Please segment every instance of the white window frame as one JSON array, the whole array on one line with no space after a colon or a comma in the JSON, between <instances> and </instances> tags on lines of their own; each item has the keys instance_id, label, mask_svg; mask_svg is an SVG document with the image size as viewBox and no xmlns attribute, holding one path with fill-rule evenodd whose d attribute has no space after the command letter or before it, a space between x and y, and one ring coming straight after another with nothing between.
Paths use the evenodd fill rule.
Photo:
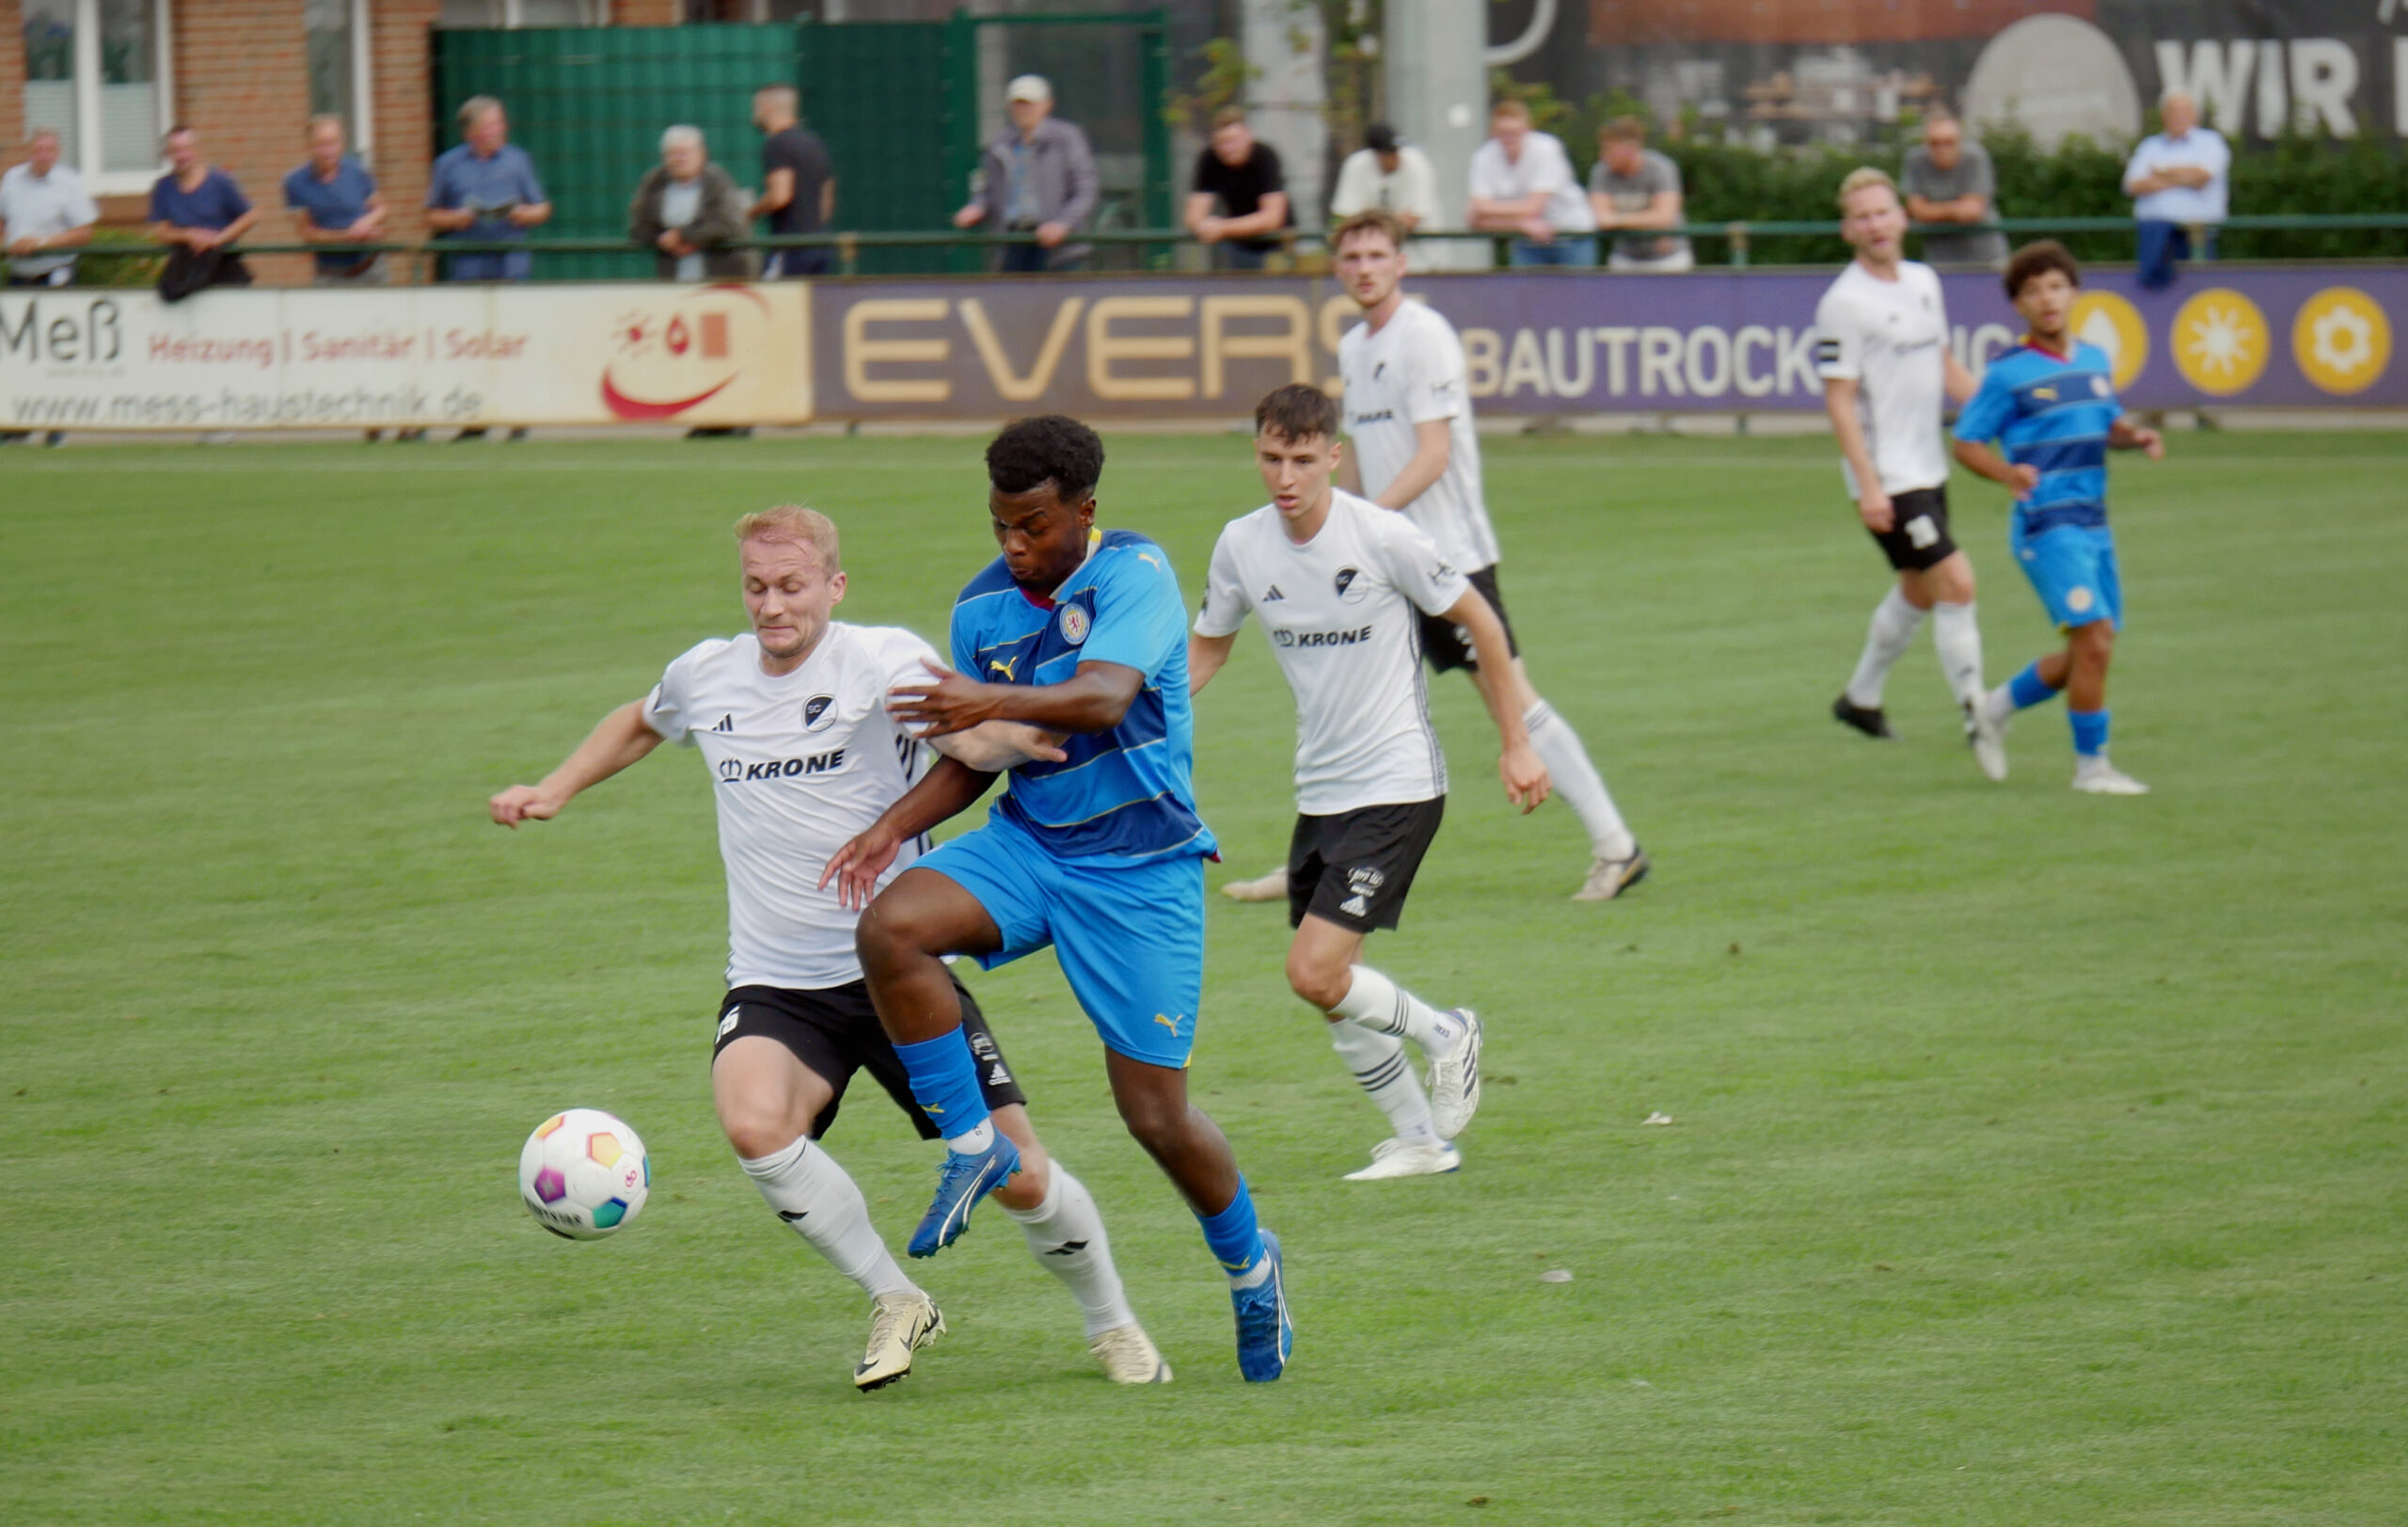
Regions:
<instances>
[{"instance_id":1,"label":"white window frame","mask_svg":"<svg viewBox=\"0 0 2408 1527\"><path fill-rule=\"evenodd\" d=\"M125 195L148 192L164 167L164 158L148 170L102 170L100 0L77 0L73 61L78 168L91 195ZM156 61L153 87L158 124L161 132L173 123L171 0L152 0Z\"/></svg>"}]
</instances>

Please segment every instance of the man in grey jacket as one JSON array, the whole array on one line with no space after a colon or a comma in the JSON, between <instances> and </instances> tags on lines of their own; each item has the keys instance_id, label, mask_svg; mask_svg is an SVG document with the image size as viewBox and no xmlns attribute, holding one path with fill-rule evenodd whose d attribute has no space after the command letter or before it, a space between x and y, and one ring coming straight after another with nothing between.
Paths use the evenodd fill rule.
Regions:
<instances>
[{"instance_id":1,"label":"man in grey jacket","mask_svg":"<svg viewBox=\"0 0 2408 1527\"><path fill-rule=\"evenodd\" d=\"M1014 78L1006 93L1011 126L988 144L976 193L952 219L958 228L984 227L990 231L1033 231L1036 244L1003 246L998 268L1007 274L1077 269L1089 252L1087 246L1065 242L1091 220L1099 200L1099 183L1093 156L1084 133L1073 124L1052 119L1053 93L1048 80L1034 74Z\"/></svg>"},{"instance_id":2,"label":"man in grey jacket","mask_svg":"<svg viewBox=\"0 0 2408 1527\"><path fill-rule=\"evenodd\" d=\"M705 135L696 126L683 125L669 127L661 140L662 163L645 174L629 207L629 239L655 249L657 274L661 278L689 282L747 277L752 273L751 252L727 247L747 235L747 202L725 171L707 160Z\"/></svg>"}]
</instances>

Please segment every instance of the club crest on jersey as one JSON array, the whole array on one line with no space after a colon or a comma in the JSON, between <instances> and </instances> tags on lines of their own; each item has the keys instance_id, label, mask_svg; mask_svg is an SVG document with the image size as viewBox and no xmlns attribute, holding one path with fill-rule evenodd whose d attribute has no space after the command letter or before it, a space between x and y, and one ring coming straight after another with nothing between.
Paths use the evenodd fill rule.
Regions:
<instances>
[{"instance_id":1,"label":"club crest on jersey","mask_svg":"<svg viewBox=\"0 0 2408 1527\"><path fill-rule=\"evenodd\" d=\"M1359 570L1352 565L1341 568L1334 577L1335 591L1341 600L1350 604L1359 602L1369 592L1368 584L1362 583Z\"/></svg>"},{"instance_id":2,"label":"club crest on jersey","mask_svg":"<svg viewBox=\"0 0 2408 1527\"><path fill-rule=\"evenodd\" d=\"M804 702L801 713L805 731L812 732L822 730L835 720L833 712L834 696L827 694L818 694L811 697Z\"/></svg>"},{"instance_id":3,"label":"club crest on jersey","mask_svg":"<svg viewBox=\"0 0 2408 1527\"><path fill-rule=\"evenodd\" d=\"M2091 389L2095 397L2105 398L2111 390L2109 380L2104 376L2095 374L2091 379Z\"/></svg>"},{"instance_id":4,"label":"club crest on jersey","mask_svg":"<svg viewBox=\"0 0 2408 1527\"><path fill-rule=\"evenodd\" d=\"M1091 620L1086 611L1074 604L1066 604L1060 609L1059 627L1064 640L1074 646L1083 644L1091 630Z\"/></svg>"}]
</instances>

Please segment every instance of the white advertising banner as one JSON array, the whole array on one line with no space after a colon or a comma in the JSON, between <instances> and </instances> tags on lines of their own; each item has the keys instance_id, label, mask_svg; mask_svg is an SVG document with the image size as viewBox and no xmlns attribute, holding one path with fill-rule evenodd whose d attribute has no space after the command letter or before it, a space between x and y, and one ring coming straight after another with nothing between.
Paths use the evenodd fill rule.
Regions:
<instances>
[{"instance_id":1,"label":"white advertising banner","mask_svg":"<svg viewBox=\"0 0 2408 1527\"><path fill-rule=\"evenodd\" d=\"M357 289L211 289L174 306L142 289L22 288L0 292L0 429L208 430L594 424L665 422L697 426L805 422L813 416L807 297L800 283L447 285Z\"/></svg>"}]
</instances>

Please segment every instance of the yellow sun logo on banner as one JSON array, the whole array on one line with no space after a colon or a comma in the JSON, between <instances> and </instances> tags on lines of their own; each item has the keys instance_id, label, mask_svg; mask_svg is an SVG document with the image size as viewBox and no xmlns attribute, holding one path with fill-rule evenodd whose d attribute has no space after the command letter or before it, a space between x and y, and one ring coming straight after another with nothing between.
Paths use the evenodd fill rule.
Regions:
<instances>
[{"instance_id":1,"label":"yellow sun logo on banner","mask_svg":"<svg viewBox=\"0 0 2408 1527\"><path fill-rule=\"evenodd\" d=\"M2147 362L2149 346L2147 326L2131 303L2116 294L2093 291L2079 296L2069 316L2069 327L2076 340L2098 346L2109 357L2114 386L2120 391L2130 387Z\"/></svg>"},{"instance_id":2,"label":"yellow sun logo on banner","mask_svg":"<svg viewBox=\"0 0 2408 1527\"><path fill-rule=\"evenodd\" d=\"M2329 393L2347 396L2366 390L2384 374L2391 355L2392 338L2389 321L2383 308L2365 292L2350 287L2331 287L2316 293L2300 308L2291 331L2292 352L2301 371L2313 385Z\"/></svg>"},{"instance_id":3,"label":"yellow sun logo on banner","mask_svg":"<svg viewBox=\"0 0 2408 1527\"><path fill-rule=\"evenodd\" d=\"M2271 354L2271 335L2262 312L2248 297L2232 289L2211 288L2190 298L2176 313L2170 342L2178 371L2198 390L2216 396L2228 396L2248 390L2261 375Z\"/></svg>"}]
</instances>

